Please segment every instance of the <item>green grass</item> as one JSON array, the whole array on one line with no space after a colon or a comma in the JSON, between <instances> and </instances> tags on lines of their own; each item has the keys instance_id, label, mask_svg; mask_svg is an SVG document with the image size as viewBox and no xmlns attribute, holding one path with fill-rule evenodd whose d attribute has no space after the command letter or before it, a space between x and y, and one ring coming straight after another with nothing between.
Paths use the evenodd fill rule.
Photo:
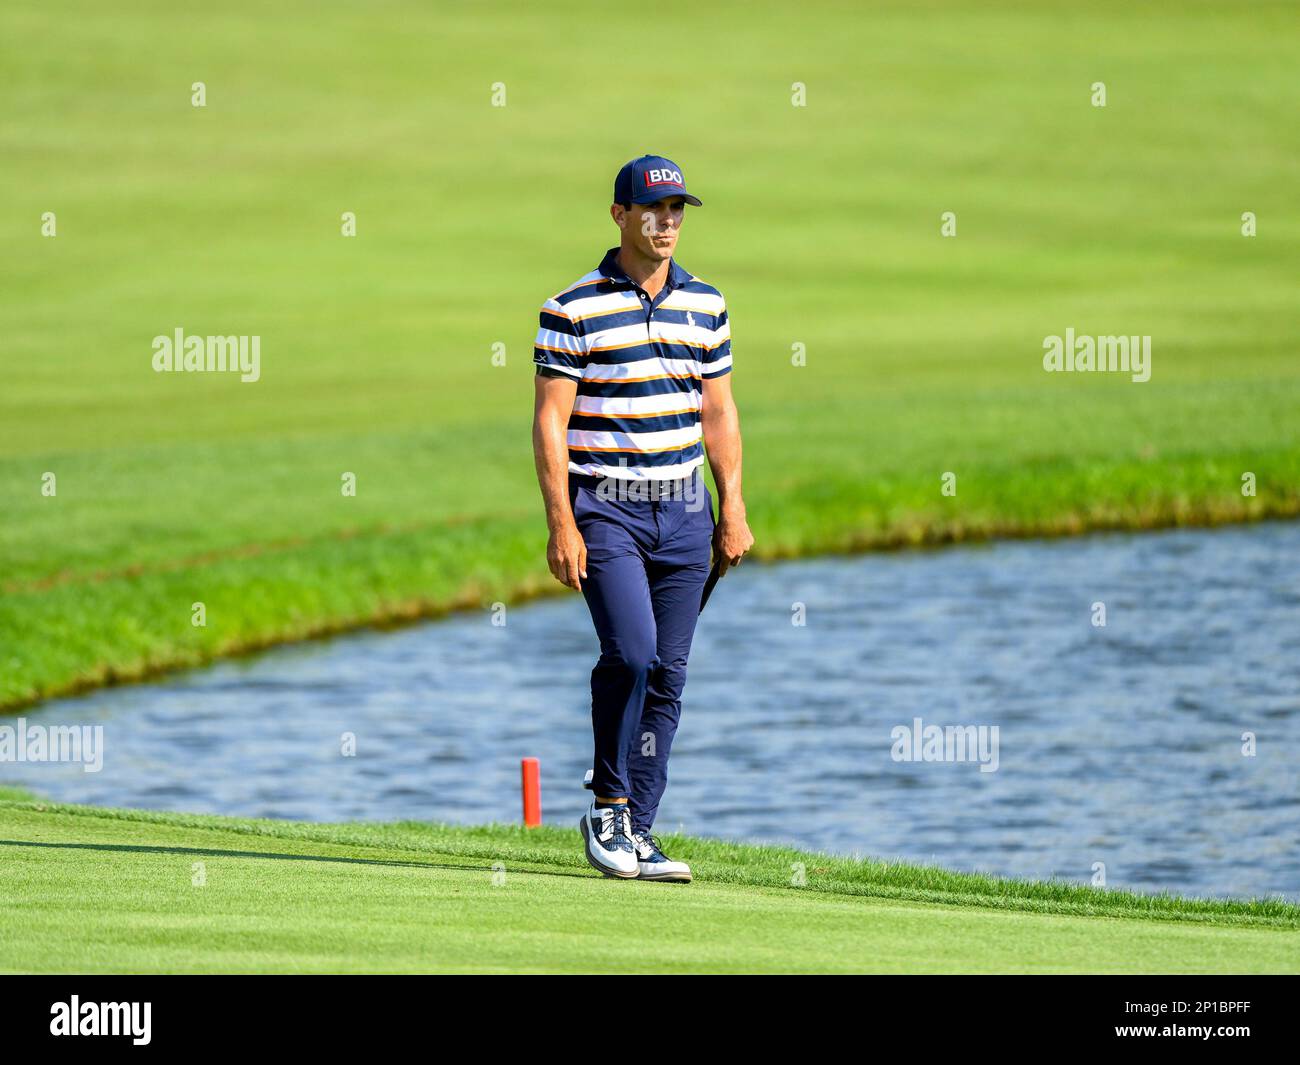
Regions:
<instances>
[{"instance_id":1,"label":"green grass","mask_svg":"<svg viewBox=\"0 0 1300 1065\"><path fill-rule=\"evenodd\" d=\"M12 788L0 793L0 972L1090 972L1300 972L1300 907L1277 901L1227 902L1138 895L1050 882L1027 882L679 836L663 837L669 852L690 862L697 880L688 885L612 881L595 874L580 856L577 828L461 827L410 822L325 825L48 804ZM591 918L617 903L616 930ZM803 862L806 885L791 886L796 862Z\"/></svg>"},{"instance_id":2,"label":"green grass","mask_svg":"<svg viewBox=\"0 0 1300 1065\"><path fill-rule=\"evenodd\" d=\"M747 495L758 557L976 538L1295 516L1300 510L1300 369L1294 278L1300 274L1299 10L1292 4L925 4L671 5L657 15L676 28L652 58L605 9L556 4L138 3L125 12L82 0L13 0L0 11L0 311L4 337L0 419L0 707L323 631L553 591L530 452L531 346L540 301L592 267L614 236L604 208L616 166L647 148L676 158L708 206L688 218L679 258L728 295L745 444ZM151 338L180 326L192 334L260 334L263 378L255 384L151 372ZM1152 335L1152 381L1043 373L1042 338L1065 331ZM941 212L957 212L958 237L939 237ZM339 236L341 212L357 212L358 237ZM1258 237L1238 233L1245 210L1258 214ZM1089 105L1092 82L1107 83L1107 107ZM58 237L39 235L44 211L57 213ZM207 107L190 106L192 82L207 83ZM492 83L505 82L508 106L489 107ZM940 496L943 472L958 474L958 496ZM794 81L807 84L807 108L789 105ZM342 472L357 473L357 497L340 495ZM207 627L189 624L194 601L207 604ZM1240 495L1242 472L1257 474L1257 496ZM57 474L58 496L40 495L43 473ZM790 366L792 344L806 345L807 366ZM493 343L506 344L507 366L490 364Z\"/></svg>"}]
</instances>

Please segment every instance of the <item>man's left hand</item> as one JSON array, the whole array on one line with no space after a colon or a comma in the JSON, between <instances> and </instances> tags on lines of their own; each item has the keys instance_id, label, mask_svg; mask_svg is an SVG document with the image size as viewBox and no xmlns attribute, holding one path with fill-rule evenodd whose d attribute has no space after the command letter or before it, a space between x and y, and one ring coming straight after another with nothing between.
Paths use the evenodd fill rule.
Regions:
<instances>
[{"instance_id":1,"label":"man's left hand","mask_svg":"<svg viewBox=\"0 0 1300 1065\"><path fill-rule=\"evenodd\" d=\"M729 567L739 565L744 555L755 544L744 514L724 514L718 522L714 531L713 547L715 559L719 559L719 577L723 576Z\"/></svg>"}]
</instances>

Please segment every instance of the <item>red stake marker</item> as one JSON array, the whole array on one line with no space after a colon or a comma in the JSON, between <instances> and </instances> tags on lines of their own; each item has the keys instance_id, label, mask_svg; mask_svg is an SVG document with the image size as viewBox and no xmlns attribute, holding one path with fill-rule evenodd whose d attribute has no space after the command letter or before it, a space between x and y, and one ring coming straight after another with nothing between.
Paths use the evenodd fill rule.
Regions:
<instances>
[{"instance_id":1,"label":"red stake marker","mask_svg":"<svg viewBox=\"0 0 1300 1065\"><path fill-rule=\"evenodd\" d=\"M532 757L522 758L521 767L524 823L526 827L535 827L541 825L540 766L539 759Z\"/></svg>"}]
</instances>

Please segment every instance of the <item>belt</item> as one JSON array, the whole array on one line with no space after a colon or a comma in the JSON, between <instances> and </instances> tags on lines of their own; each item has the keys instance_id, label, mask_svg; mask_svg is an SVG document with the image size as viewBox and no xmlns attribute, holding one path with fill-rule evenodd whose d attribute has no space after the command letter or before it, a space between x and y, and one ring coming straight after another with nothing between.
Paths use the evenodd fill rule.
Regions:
<instances>
[{"instance_id":1,"label":"belt","mask_svg":"<svg viewBox=\"0 0 1300 1065\"><path fill-rule=\"evenodd\" d=\"M604 486L602 493L617 499L642 500L658 500L668 498L684 498L699 474L698 467L688 475L676 479L622 478L610 478L574 473L569 474L569 486L579 486L591 489L599 489Z\"/></svg>"}]
</instances>

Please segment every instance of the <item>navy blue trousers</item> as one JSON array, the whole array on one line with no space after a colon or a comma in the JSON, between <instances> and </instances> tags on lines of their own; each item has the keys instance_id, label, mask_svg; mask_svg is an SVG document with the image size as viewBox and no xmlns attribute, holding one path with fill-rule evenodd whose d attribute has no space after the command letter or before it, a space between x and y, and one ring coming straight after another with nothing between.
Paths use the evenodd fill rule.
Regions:
<instances>
[{"instance_id":1,"label":"navy blue trousers","mask_svg":"<svg viewBox=\"0 0 1300 1065\"><path fill-rule=\"evenodd\" d=\"M668 760L679 719L689 653L711 560L714 519L711 496L698 469L679 482L624 482L570 474L569 493L576 522L587 548L586 574L581 586L600 641L600 656L591 676L594 752L593 795L609 798L627 797L634 831L645 833L652 827L667 781Z\"/></svg>"}]
</instances>

